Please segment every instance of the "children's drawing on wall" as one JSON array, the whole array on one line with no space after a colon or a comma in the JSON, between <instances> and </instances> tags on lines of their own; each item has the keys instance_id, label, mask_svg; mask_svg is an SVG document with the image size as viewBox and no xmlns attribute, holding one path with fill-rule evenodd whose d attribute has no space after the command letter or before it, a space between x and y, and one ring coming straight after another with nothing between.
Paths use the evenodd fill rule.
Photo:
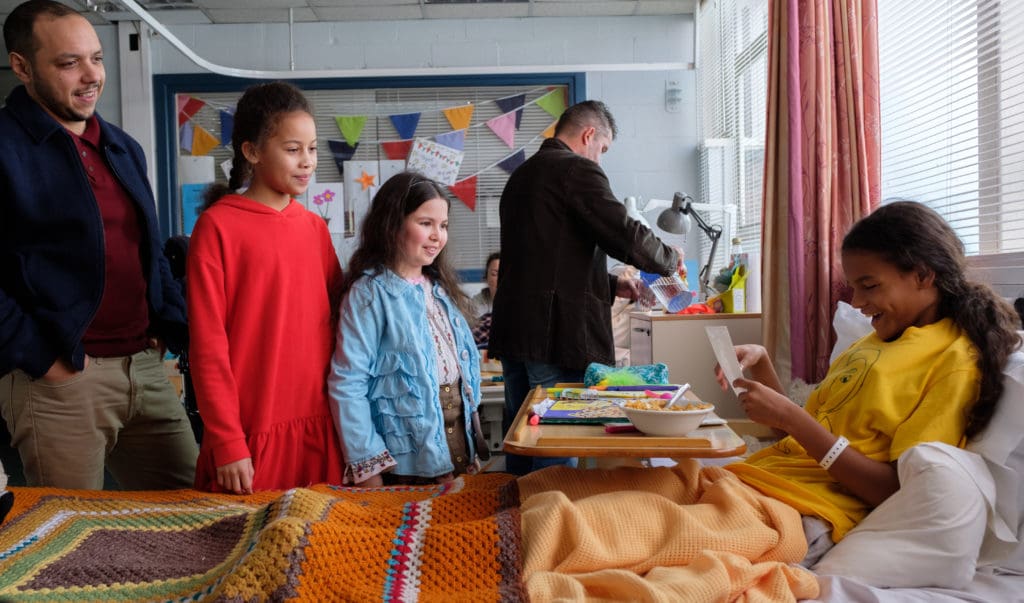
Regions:
<instances>
[{"instance_id":1,"label":"children's drawing on wall","mask_svg":"<svg viewBox=\"0 0 1024 603\"><path fill-rule=\"evenodd\" d=\"M190 235L197 219L202 206L202 191L215 180L215 173L214 158L210 156L178 156L178 174L181 185L181 206L180 222L183 234Z\"/></svg>"},{"instance_id":2,"label":"children's drawing on wall","mask_svg":"<svg viewBox=\"0 0 1024 603\"><path fill-rule=\"evenodd\" d=\"M408 169L422 174L437 181L450 186L455 183L463 160L464 151L443 145L424 138L417 138L414 143L408 159Z\"/></svg>"},{"instance_id":3,"label":"children's drawing on wall","mask_svg":"<svg viewBox=\"0 0 1024 603\"><path fill-rule=\"evenodd\" d=\"M342 172L343 178L341 194L345 200L343 210L338 220L332 220L328 227L332 234L341 234L342 236L334 239L336 249L343 266L347 264L358 243L357 233L359 225L368 210L370 203L380 184L393 174L403 169L405 161L344 161ZM339 223L337 229L333 222Z\"/></svg>"},{"instance_id":4,"label":"children's drawing on wall","mask_svg":"<svg viewBox=\"0 0 1024 603\"><path fill-rule=\"evenodd\" d=\"M314 182L307 188L307 200L306 205L309 210L323 218L332 234L344 234L345 195L343 182Z\"/></svg>"}]
</instances>

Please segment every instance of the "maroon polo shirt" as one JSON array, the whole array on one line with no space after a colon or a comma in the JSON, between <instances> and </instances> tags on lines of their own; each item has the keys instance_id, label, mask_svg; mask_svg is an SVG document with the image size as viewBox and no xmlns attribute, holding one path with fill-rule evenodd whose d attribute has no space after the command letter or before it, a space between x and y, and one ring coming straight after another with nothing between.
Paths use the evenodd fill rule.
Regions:
<instances>
[{"instance_id":1,"label":"maroon polo shirt","mask_svg":"<svg viewBox=\"0 0 1024 603\"><path fill-rule=\"evenodd\" d=\"M106 163L99 148L101 132L98 120L93 116L86 123L86 129L80 137L72 133L82 165L88 177L102 217L105 243L105 283L100 305L82 340L86 354L96 357L124 356L136 353L148 347L149 312L147 298L147 286L140 254L143 236L138 209Z\"/></svg>"}]
</instances>

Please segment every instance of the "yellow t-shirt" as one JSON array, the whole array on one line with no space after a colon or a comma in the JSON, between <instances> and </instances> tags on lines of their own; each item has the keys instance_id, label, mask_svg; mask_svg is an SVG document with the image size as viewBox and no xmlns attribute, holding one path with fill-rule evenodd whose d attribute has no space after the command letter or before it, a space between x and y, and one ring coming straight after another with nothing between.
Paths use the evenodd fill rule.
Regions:
<instances>
[{"instance_id":1,"label":"yellow t-shirt","mask_svg":"<svg viewBox=\"0 0 1024 603\"><path fill-rule=\"evenodd\" d=\"M966 334L948 318L930 325L908 328L896 341L884 342L873 332L856 342L835 360L825 378L809 397L806 410L833 434L845 436L854 449L874 460L893 463L906 450L921 442L937 441L963 447L968 411L979 396L980 374L976 364L976 351ZM766 494L789 504L803 514L817 516L831 523L833 540L837 542L872 509L832 478L793 437L787 436L772 446L755 453L745 461L728 466L740 479Z\"/></svg>"}]
</instances>

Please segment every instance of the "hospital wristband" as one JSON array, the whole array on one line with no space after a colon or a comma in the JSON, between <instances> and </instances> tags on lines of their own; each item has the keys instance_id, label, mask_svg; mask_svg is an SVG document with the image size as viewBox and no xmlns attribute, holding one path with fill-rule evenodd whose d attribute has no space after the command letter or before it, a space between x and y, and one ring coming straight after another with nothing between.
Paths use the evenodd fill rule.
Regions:
<instances>
[{"instance_id":1,"label":"hospital wristband","mask_svg":"<svg viewBox=\"0 0 1024 603\"><path fill-rule=\"evenodd\" d=\"M819 462L819 464L823 469L828 470L847 447L849 443L848 439L840 435L831 448Z\"/></svg>"}]
</instances>

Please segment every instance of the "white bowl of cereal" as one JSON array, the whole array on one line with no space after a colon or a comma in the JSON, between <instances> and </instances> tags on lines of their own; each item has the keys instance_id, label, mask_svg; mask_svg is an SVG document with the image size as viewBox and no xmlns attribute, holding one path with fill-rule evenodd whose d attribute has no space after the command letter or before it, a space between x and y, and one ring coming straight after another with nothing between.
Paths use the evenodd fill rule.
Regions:
<instances>
[{"instance_id":1,"label":"white bowl of cereal","mask_svg":"<svg viewBox=\"0 0 1024 603\"><path fill-rule=\"evenodd\" d=\"M714 410L714 406L709 403L684 399L679 401L669 409L663 408L668 401L660 399L649 398L629 401L622 405L622 410L636 429L647 435L667 437L682 437L697 429L708 414Z\"/></svg>"}]
</instances>

